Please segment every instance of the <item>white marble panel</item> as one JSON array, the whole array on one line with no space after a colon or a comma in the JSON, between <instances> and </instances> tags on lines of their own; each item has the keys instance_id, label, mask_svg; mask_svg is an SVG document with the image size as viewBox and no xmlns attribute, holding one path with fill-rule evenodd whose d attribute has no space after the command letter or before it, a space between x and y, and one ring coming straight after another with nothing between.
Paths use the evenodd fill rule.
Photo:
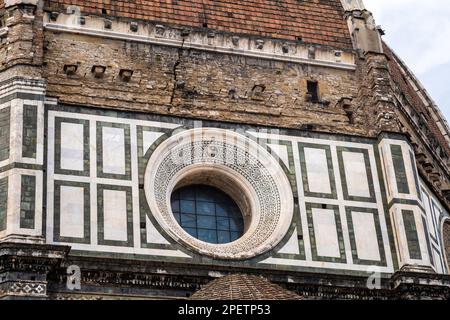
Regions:
<instances>
[{"instance_id":1,"label":"white marble panel","mask_svg":"<svg viewBox=\"0 0 450 320\"><path fill-rule=\"evenodd\" d=\"M440 274L442 274L444 273L444 269L443 271L441 263L441 258L439 254L436 250L433 249L432 252L433 252L433 256L434 264L436 267L436 272Z\"/></svg>"},{"instance_id":2,"label":"white marble panel","mask_svg":"<svg viewBox=\"0 0 450 320\"><path fill-rule=\"evenodd\" d=\"M60 186L60 236L63 237L84 238L84 188L80 187L64 186Z\"/></svg>"},{"instance_id":3,"label":"white marble panel","mask_svg":"<svg viewBox=\"0 0 450 320\"><path fill-rule=\"evenodd\" d=\"M296 227L292 235L288 241L278 252L278 253L287 254L299 254L299 247L297 235L297 229Z\"/></svg>"},{"instance_id":4,"label":"white marble panel","mask_svg":"<svg viewBox=\"0 0 450 320\"><path fill-rule=\"evenodd\" d=\"M103 163L103 172L110 174L117 174L122 175L126 173L125 156L125 133L123 128L102 127L102 131Z\"/></svg>"},{"instance_id":5,"label":"white marble panel","mask_svg":"<svg viewBox=\"0 0 450 320\"><path fill-rule=\"evenodd\" d=\"M305 147L304 151L309 189L310 192L319 193L324 193L329 194L332 192L328 169L328 165L327 161L326 152L324 149L310 148Z\"/></svg>"},{"instance_id":6,"label":"white marble panel","mask_svg":"<svg viewBox=\"0 0 450 320\"><path fill-rule=\"evenodd\" d=\"M312 214L314 231L315 235L316 247L318 256L327 257L334 257L339 258L340 256L339 243L334 210L316 208L312 208Z\"/></svg>"},{"instance_id":7,"label":"white marble panel","mask_svg":"<svg viewBox=\"0 0 450 320\"><path fill-rule=\"evenodd\" d=\"M146 219L146 237L147 243L166 244L170 244L160 233L154 226L153 224L147 216Z\"/></svg>"},{"instance_id":8,"label":"white marble panel","mask_svg":"<svg viewBox=\"0 0 450 320\"><path fill-rule=\"evenodd\" d=\"M125 191L109 190L103 190L103 202L104 208L103 212L104 226L104 239L107 240L123 241L127 241L127 204L126 193Z\"/></svg>"},{"instance_id":9,"label":"white marble panel","mask_svg":"<svg viewBox=\"0 0 450 320\"><path fill-rule=\"evenodd\" d=\"M380 253L379 251L377 235L373 213L363 212L356 212L355 210L352 214L353 227L356 245L357 253L358 258L362 260L380 261Z\"/></svg>"},{"instance_id":10,"label":"white marble panel","mask_svg":"<svg viewBox=\"0 0 450 320\"><path fill-rule=\"evenodd\" d=\"M61 125L61 165L60 163L61 169L69 170L84 171L84 128L82 124L68 123L62 122Z\"/></svg>"},{"instance_id":11,"label":"white marble panel","mask_svg":"<svg viewBox=\"0 0 450 320\"><path fill-rule=\"evenodd\" d=\"M433 213L431 205L431 200L428 194L424 192L422 194L424 207L426 212L427 222L428 230L431 234L432 236L436 238L436 234L433 221Z\"/></svg>"},{"instance_id":12,"label":"white marble panel","mask_svg":"<svg viewBox=\"0 0 450 320\"><path fill-rule=\"evenodd\" d=\"M348 192L350 196L363 197L370 198L370 191L369 184L367 176L367 170L365 164L364 153L346 152L342 152L343 163L344 167L347 185Z\"/></svg>"},{"instance_id":13,"label":"white marble panel","mask_svg":"<svg viewBox=\"0 0 450 320\"><path fill-rule=\"evenodd\" d=\"M273 153L274 154L275 154L280 158L287 168L289 168L289 160L287 147L284 145L267 144Z\"/></svg>"},{"instance_id":14,"label":"white marble panel","mask_svg":"<svg viewBox=\"0 0 450 320\"><path fill-rule=\"evenodd\" d=\"M154 143L159 138L164 134L160 132L146 131L144 129L143 134L143 152L144 156L145 154L148 150Z\"/></svg>"}]
</instances>

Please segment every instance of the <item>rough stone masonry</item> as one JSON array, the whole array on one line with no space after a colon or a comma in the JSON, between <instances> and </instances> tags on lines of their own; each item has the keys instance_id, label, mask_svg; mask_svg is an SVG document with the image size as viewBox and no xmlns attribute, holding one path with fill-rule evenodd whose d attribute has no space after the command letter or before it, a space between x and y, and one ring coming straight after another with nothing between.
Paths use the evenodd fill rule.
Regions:
<instances>
[{"instance_id":1,"label":"rough stone masonry","mask_svg":"<svg viewBox=\"0 0 450 320\"><path fill-rule=\"evenodd\" d=\"M0 298L73 299L186 298L216 278L231 274L258 274L304 298L410 299L449 298L450 129L440 110L405 64L382 40L382 31L361 1L271 0L213 1L118 1L4 0L0 2ZM167 201L178 188L198 184L218 188L233 198L245 216L246 230L242 237L220 248L191 236L176 219ZM232 165L219 159L217 151L242 153L250 158L256 149L262 158L252 165ZM66 285L74 266L80 269L80 290ZM173 148L180 151L179 159L189 160L184 166L175 166L166 156ZM182 153L200 147L202 152L189 157ZM376 290L369 289L367 280L376 277ZM231 290L244 293L237 283L229 283ZM233 142L220 140L231 134ZM277 205L267 205L268 198Z\"/></svg>"}]
</instances>

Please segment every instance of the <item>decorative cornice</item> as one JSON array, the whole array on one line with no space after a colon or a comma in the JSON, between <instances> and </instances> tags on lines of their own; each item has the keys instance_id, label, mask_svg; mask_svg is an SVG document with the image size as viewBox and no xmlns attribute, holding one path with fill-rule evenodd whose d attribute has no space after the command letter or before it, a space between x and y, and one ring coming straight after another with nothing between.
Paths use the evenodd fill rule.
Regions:
<instances>
[{"instance_id":1,"label":"decorative cornice","mask_svg":"<svg viewBox=\"0 0 450 320\"><path fill-rule=\"evenodd\" d=\"M8 8L17 5L32 5L37 6L38 2L38 0L6 0L4 1L5 5L5 8Z\"/></svg>"},{"instance_id":2,"label":"decorative cornice","mask_svg":"<svg viewBox=\"0 0 450 320\"><path fill-rule=\"evenodd\" d=\"M114 21L94 16L81 16L75 13L71 14L64 14L60 13L55 18L48 14L44 16L44 26L46 30L50 31L129 41L189 49L195 49L204 51L272 60L350 70L356 70L355 57L353 52L343 51L321 46L316 46L294 41L259 38L253 36L237 35L218 32L210 30L208 32L188 29L182 29L158 24L130 22L115 20Z\"/></svg>"}]
</instances>

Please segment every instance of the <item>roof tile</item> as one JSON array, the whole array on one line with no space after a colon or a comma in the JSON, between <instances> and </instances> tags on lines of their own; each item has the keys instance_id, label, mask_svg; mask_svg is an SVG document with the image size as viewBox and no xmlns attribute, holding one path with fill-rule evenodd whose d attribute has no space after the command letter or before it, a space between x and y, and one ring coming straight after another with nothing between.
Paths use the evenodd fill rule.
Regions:
<instances>
[{"instance_id":1,"label":"roof tile","mask_svg":"<svg viewBox=\"0 0 450 320\"><path fill-rule=\"evenodd\" d=\"M102 9L106 10L108 16L162 22L179 25L202 28L206 23L208 28L229 32L282 39L295 40L300 37L305 42L346 49L352 49L351 40L347 26L343 16L343 10L340 0L317 1L313 0L237 0L233 1L227 0L128 0L115 1L94 0L46 0L46 7L54 10L58 8L62 9L69 5L78 5L83 13L102 15Z\"/></svg>"}]
</instances>

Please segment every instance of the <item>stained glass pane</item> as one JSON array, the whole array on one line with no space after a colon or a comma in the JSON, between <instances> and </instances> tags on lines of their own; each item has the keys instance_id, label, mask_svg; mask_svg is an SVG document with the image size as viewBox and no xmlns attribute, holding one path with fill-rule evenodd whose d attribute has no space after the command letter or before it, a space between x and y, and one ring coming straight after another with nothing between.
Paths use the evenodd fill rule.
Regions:
<instances>
[{"instance_id":1,"label":"stained glass pane","mask_svg":"<svg viewBox=\"0 0 450 320\"><path fill-rule=\"evenodd\" d=\"M196 227L196 216L193 214L191 214L181 213L181 223L182 227Z\"/></svg>"},{"instance_id":2,"label":"stained glass pane","mask_svg":"<svg viewBox=\"0 0 450 320\"><path fill-rule=\"evenodd\" d=\"M172 203L172 211L175 213L179 213L180 211L180 201L178 200L173 200Z\"/></svg>"},{"instance_id":3,"label":"stained glass pane","mask_svg":"<svg viewBox=\"0 0 450 320\"><path fill-rule=\"evenodd\" d=\"M198 229L198 239L209 243L218 243L217 238L217 234L215 231L215 230L202 229Z\"/></svg>"},{"instance_id":4,"label":"stained glass pane","mask_svg":"<svg viewBox=\"0 0 450 320\"><path fill-rule=\"evenodd\" d=\"M230 241L230 232L226 231L218 231L218 243L229 243Z\"/></svg>"},{"instance_id":5,"label":"stained glass pane","mask_svg":"<svg viewBox=\"0 0 450 320\"><path fill-rule=\"evenodd\" d=\"M197 214L205 215L209 215L214 216L215 214L215 205L213 202L197 201Z\"/></svg>"},{"instance_id":6,"label":"stained glass pane","mask_svg":"<svg viewBox=\"0 0 450 320\"><path fill-rule=\"evenodd\" d=\"M171 199L172 211L175 218L184 230L194 237L205 242L221 244L230 242L236 240L242 236L244 229L244 221L240 209L236 204L228 195L217 189L209 186L196 185L181 188L175 191L172 195Z\"/></svg>"},{"instance_id":7,"label":"stained glass pane","mask_svg":"<svg viewBox=\"0 0 450 320\"><path fill-rule=\"evenodd\" d=\"M217 229L220 230L229 231L230 229L229 218L225 217L217 217Z\"/></svg>"},{"instance_id":8,"label":"stained glass pane","mask_svg":"<svg viewBox=\"0 0 450 320\"><path fill-rule=\"evenodd\" d=\"M197 215L197 227L199 228L214 229L216 228L216 224L215 219L209 216L201 215Z\"/></svg>"},{"instance_id":9,"label":"stained glass pane","mask_svg":"<svg viewBox=\"0 0 450 320\"><path fill-rule=\"evenodd\" d=\"M192 213L192 214L196 213L195 208L195 201L180 200L180 212L183 213ZM172 207L174 206L172 203Z\"/></svg>"}]
</instances>

